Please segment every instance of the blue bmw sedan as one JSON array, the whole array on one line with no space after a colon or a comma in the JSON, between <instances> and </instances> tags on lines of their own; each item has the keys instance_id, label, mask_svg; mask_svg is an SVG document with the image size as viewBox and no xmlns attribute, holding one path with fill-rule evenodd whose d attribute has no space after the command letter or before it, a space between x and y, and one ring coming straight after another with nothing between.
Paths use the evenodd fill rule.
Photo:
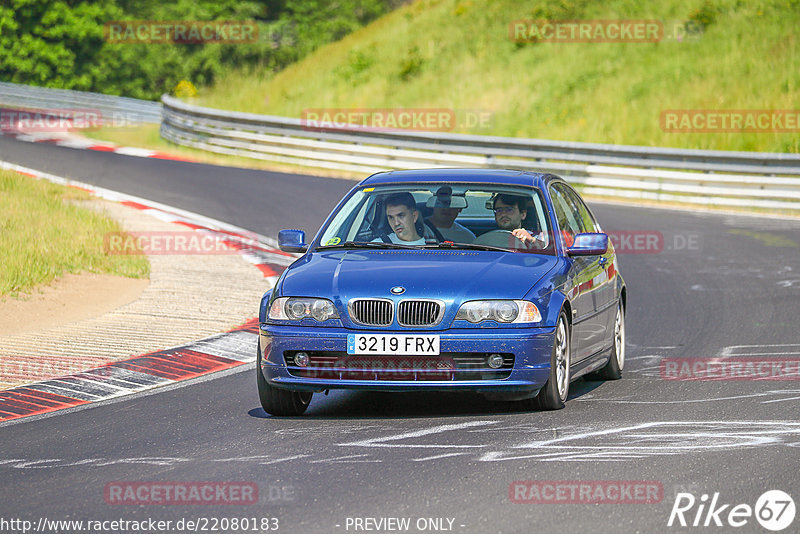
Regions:
<instances>
[{"instance_id":1,"label":"blue bmw sedan","mask_svg":"<svg viewBox=\"0 0 800 534\"><path fill-rule=\"evenodd\" d=\"M344 197L309 244L300 230L282 230L278 237L281 250L302 254L261 299L256 381L263 410L274 415L300 415L306 410L314 393L336 388L393 391L472 391L497 401L517 401L526 407L550 410L564 408L571 381L591 372L605 379L620 379L624 364L626 288L619 271L612 243L578 193L562 179L554 175L506 170L466 169L435 169L377 173L361 182Z\"/></svg>"}]
</instances>

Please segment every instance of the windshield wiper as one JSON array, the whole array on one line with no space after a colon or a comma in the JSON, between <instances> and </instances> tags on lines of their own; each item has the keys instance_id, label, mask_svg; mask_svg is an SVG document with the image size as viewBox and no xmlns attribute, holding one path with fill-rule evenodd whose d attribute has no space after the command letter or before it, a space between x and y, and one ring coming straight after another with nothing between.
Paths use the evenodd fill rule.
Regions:
<instances>
[{"instance_id":1,"label":"windshield wiper","mask_svg":"<svg viewBox=\"0 0 800 534\"><path fill-rule=\"evenodd\" d=\"M479 250L490 250L506 252L514 252L514 249L510 249L506 248L488 245L467 243L455 243L446 241L436 244L427 244L422 248L437 248L456 249Z\"/></svg>"},{"instance_id":2,"label":"windshield wiper","mask_svg":"<svg viewBox=\"0 0 800 534\"><path fill-rule=\"evenodd\" d=\"M456 243L448 242L434 243L422 245L406 245L393 243L377 242L361 242L347 241L334 245L328 245L317 247L317 250L325 250L339 248L361 248L390 249L428 249L435 248L454 249L477 250L488 250L506 252L515 252L517 250L488 245L467 243Z\"/></svg>"},{"instance_id":3,"label":"windshield wiper","mask_svg":"<svg viewBox=\"0 0 800 534\"><path fill-rule=\"evenodd\" d=\"M375 248L384 249L388 248L395 249L393 248L406 249L415 249L419 247L418 245L403 245L394 243L376 242L361 242L347 241L334 245L328 245L317 247L317 250L323 250L337 248Z\"/></svg>"}]
</instances>

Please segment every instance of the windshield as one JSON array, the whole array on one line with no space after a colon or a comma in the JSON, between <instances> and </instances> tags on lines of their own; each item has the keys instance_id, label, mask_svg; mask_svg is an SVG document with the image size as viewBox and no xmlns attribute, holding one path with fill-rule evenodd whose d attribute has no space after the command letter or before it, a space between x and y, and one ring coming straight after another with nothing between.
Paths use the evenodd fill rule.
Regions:
<instances>
[{"instance_id":1,"label":"windshield","mask_svg":"<svg viewBox=\"0 0 800 534\"><path fill-rule=\"evenodd\" d=\"M554 250L544 202L540 191L536 188L515 186L440 182L419 184L394 184L366 187L357 190L334 215L323 231L319 244L320 248L383 248L449 248L499 250L553 254Z\"/></svg>"}]
</instances>

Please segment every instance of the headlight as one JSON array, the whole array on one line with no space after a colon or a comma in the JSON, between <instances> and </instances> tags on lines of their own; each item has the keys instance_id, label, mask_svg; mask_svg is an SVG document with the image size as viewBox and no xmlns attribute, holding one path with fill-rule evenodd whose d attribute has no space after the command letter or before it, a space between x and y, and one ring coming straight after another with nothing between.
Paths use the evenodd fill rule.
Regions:
<instances>
[{"instance_id":1,"label":"headlight","mask_svg":"<svg viewBox=\"0 0 800 534\"><path fill-rule=\"evenodd\" d=\"M332 302L326 299L298 297L282 297L275 300L272 304L269 311L268 318L272 320L281 320L298 321L306 318L311 317L320 322L330 319L340 318Z\"/></svg>"},{"instance_id":2,"label":"headlight","mask_svg":"<svg viewBox=\"0 0 800 534\"><path fill-rule=\"evenodd\" d=\"M482 301L470 301L462 304L455 318L457 320L466 320L473 323L478 323L485 320L491 320L502 323L533 323L541 321L541 316L539 310L532 302L521 300L484 300Z\"/></svg>"}]
</instances>

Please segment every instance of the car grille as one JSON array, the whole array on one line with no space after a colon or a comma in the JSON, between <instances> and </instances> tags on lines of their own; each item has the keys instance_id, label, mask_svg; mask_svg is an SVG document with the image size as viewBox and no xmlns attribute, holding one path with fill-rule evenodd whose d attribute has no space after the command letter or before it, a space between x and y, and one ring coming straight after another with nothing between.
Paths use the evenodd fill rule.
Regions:
<instances>
[{"instance_id":1,"label":"car grille","mask_svg":"<svg viewBox=\"0 0 800 534\"><path fill-rule=\"evenodd\" d=\"M399 324L408 327L434 326L440 322L444 314L445 307L443 302L430 299L420 299L416 300L404 300L400 302L397 311ZM393 323L394 315L394 303L387 299L353 299L348 304L348 310L352 321L357 324L368 326L389 326Z\"/></svg>"},{"instance_id":2,"label":"car grille","mask_svg":"<svg viewBox=\"0 0 800 534\"><path fill-rule=\"evenodd\" d=\"M392 324L393 320L393 301L385 299L353 299L348 304L348 308L351 320L355 323L363 325L374 326L388 326Z\"/></svg>"},{"instance_id":3,"label":"car grille","mask_svg":"<svg viewBox=\"0 0 800 534\"><path fill-rule=\"evenodd\" d=\"M486 362L490 353L443 353L438 356L407 356L403 357L382 355L349 355L345 352L333 351L308 351L309 359L308 367L299 367L294 364L294 357L297 351L287 351L284 355L284 362L290 375L297 377L339 380L373 380L382 381L395 380L428 381L495 380L508 378L513 370L514 362L514 354L503 354L504 362L501 368L495 369L489 368Z\"/></svg>"},{"instance_id":4,"label":"car grille","mask_svg":"<svg viewBox=\"0 0 800 534\"><path fill-rule=\"evenodd\" d=\"M441 320L444 310L444 306L441 302L432 300L405 300L400 302L398 309L398 321L401 326L432 326L438 324Z\"/></svg>"}]
</instances>

